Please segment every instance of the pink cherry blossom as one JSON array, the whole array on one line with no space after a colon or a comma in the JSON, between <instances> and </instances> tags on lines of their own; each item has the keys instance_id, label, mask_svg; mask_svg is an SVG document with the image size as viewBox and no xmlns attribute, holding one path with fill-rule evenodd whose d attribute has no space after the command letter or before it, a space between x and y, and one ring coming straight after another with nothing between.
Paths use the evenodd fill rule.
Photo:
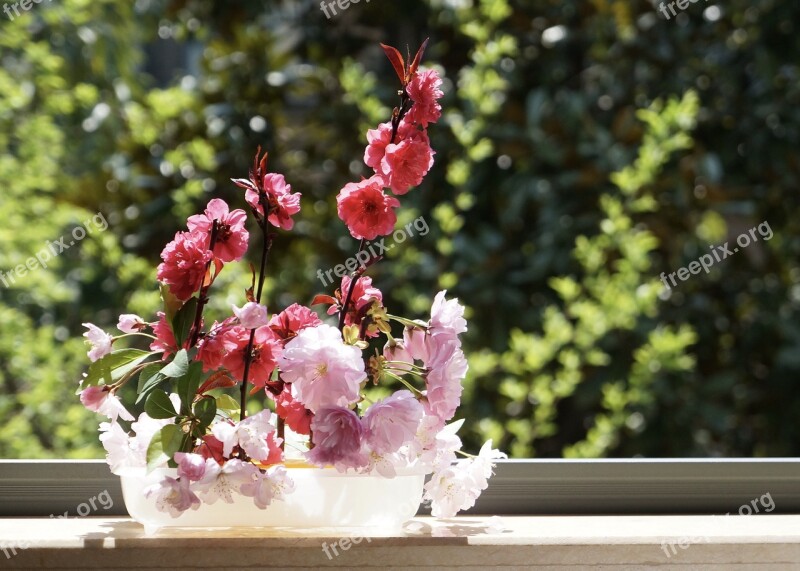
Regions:
<instances>
[{"instance_id":1,"label":"pink cherry blossom","mask_svg":"<svg viewBox=\"0 0 800 571\"><path fill-rule=\"evenodd\" d=\"M434 337L441 335L452 338L454 338L467 330L467 323L463 316L465 309L459 302L457 298L446 300L446 289L437 293L434 300L431 311L430 328L430 334Z\"/></svg>"},{"instance_id":2,"label":"pink cherry blossom","mask_svg":"<svg viewBox=\"0 0 800 571\"><path fill-rule=\"evenodd\" d=\"M419 185L434 163L434 152L431 148L427 134L421 131L417 131L397 143L387 145L385 155L381 162L378 172L382 177L384 185L389 187L397 195L402 195L406 193L413 187Z\"/></svg>"},{"instance_id":3,"label":"pink cherry blossom","mask_svg":"<svg viewBox=\"0 0 800 571\"><path fill-rule=\"evenodd\" d=\"M358 183L347 183L337 197L337 209L339 217L344 221L353 237L359 239L373 240L379 235L390 234L394 229L397 218L393 209L400 206L400 202L395 198L387 195L383 192L384 182L382 178L376 175Z\"/></svg>"},{"instance_id":4,"label":"pink cherry blossom","mask_svg":"<svg viewBox=\"0 0 800 571\"><path fill-rule=\"evenodd\" d=\"M266 306L253 302L248 302L241 309L233 304L232 309L234 314L239 320L242 326L247 329L255 329L268 324L268 314Z\"/></svg>"},{"instance_id":5,"label":"pink cherry blossom","mask_svg":"<svg viewBox=\"0 0 800 571\"><path fill-rule=\"evenodd\" d=\"M364 436L364 429L360 420L354 411L347 408L334 407L320 409L316 414L311 424L314 446L307 454L308 461L320 466L332 465L341 471L345 471L349 468L357 468L365 466L368 462L367 455L362 452L362 440Z\"/></svg>"},{"instance_id":6,"label":"pink cherry blossom","mask_svg":"<svg viewBox=\"0 0 800 571\"><path fill-rule=\"evenodd\" d=\"M414 358L408 349L406 348L403 340L391 339L384 347L382 354L387 363L386 367L404 372L410 372L412 369L411 365L414 364Z\"/></svg>"},{"instance_id":7,"label":"pink cherry blossom","mask_svg":"<svg viewBox=\"0 0 800 571\"><path fill-rule=\"evenodd\" d=\"M300 211L300 193L292 193L291 185L287 184L283 175L274 173L266 173L259 183L263 191L265 200L268 206L268 221L275 226L287 230L292 230L294 222L292 216ZM264 209L259 198L260 192L250 181L234 180L236 184L246 189L245 199L251 207L257 210L260 214L264 216Z\"/></svg>"},{"instance_id":8,"label":"pink cherry blossom","mask_svg":"<svg viewBox=\"0 0 800 571\"><path fill-rule=\"evenodd\" d=\"M404 330L404 336L403 343L405 348L414 359L427 362L429 358L429 354L428 343L429 335L426 329L421 327L406 327Z\"/></svg>"},{"instance_id":9,"label":"pink cherry blossom","mask_svg":"<svg viewBox=\"0 0 800 571\"><path fill-rule=\"evenodd\" d=\"M278 415L285 420L287 426L296 433L306 435L310 435L310 426L313 415L303 404L292 397L290 385L285 388L280 394L275 397L276 406L275 410Z\"/></svg>"},{"instance_id":10,"label":"pink cherry blossom","mask_svg":"<svg viewBox=\"0 0 800 571\"><path fill-rule=\"evenodd\" d=\"M285 467L281 466L275 466L270 468L265 472L258 471L253 473L251 481L241 485L241 493L246 496L254 498L255 505L261 509L265 509L270 505L273 500L280 500L284 499L285 495L294 491L295 487L294 483L289 476Z\"/></svg>"},{"instance_id":11,"label":"pink cherry blossom","mask_svg":"<svg viewBox=\"0 0 800 571\"><path fill-rule=\"evenodd\" d=\"M131 446L131 438L123 428L116 422L104 422L99 425L100 434L99 438L106 452L106 460L111 472L118 475L126 468L144 466L144 458L140 459L138 454Z\"/></svg>"},{"instance_id":12,"label":"pink cherry blossom","mask_svg":"<svg viewBox=\"0 0 800 571\"><path fill-rule=\"evenodd\" d=\"M128 334L133 334L144 329L147 325L142 318L134 314L124 314L120 315L117 327L121 332Z\"/></svg>"},{"instance_id":13,"label":"pink cherry blossom","mask_svg":"<svg viewBox=\"0 0 800 571\"><path fill-rule=\"evenodd\" d=\"M210 244L210 239L214 221L217 221L217 233L213 253L217 257L224 262L238 261L244 256L248 247L249 234L245 227L247 215L244 210L238 209L230 211L227 203L221 199L215 198L209 202L204 214L194 215L188 218L187 222L190 232L198 232L206 237L206 244Z\"/></svg>"},{"instance_id":14,"label":"pink cherry blossom","mask_svg":"<svg viewBox=\"0 0 800 571\"><path fill-rule=\"evenodd\" d=\"M441 115L441 106L437 101L444 96L441 88L442 80L437 72L433 69L417 72L407 87L407 93L414 102L406 117L410 122L426 127L431 123L436 123Z\"/></svg>"},{"instance_id":15,"label":"pink cherry blossom","mask_svg":"<svg viewBox=\"0 0 800 571\"><path fill-rule=\"evenodd\" d=\"M425 407L427 411L445 421L451 419L459 405L463 389L462 382L468 369L468 364L462 350L458 346L456 341L451 339L444 342L434 348L429 360L426 364L428 369L426 380L427 389Z\"/></svg>"},{"instance_id":16,"label":"pink cherry blossom","mask_svg":"<svg viewBox=\"0 0 800 571\"><path fill-rule=\"evenodd\" d=\"M264 387L270 378L282 351L282 342L268 326L262 326L255 330L254 344L252 350L252 358L249 369L248 382L258 387ZM244 377L245 359L251 331L241 326L234 326L224 333L224 341L227 351L226 355L222 359L222 364L236 380L242 381Z\"/></svg>"},{"instance_id":17,"label":"pink cherry blossom","mask_svg":"<svg viewBox=\"0 0 800 571\"><path fill-rule=\"evenodd\" d=\"M234 459L230 459L222 466L214 462L207 463L205 474L201 480L193 484L193 488L206 504L214 504L219 499L229 504L234 503L234 494L240 494L242 486L250 483L258 470L252 463Z\"/></svg>"},{"instance_id":18,"label":"pink cherry blossom","mask_svg":"<svg viewBox=\"0 0 800 571\"><path fill-rule=\"evenodd\" d=\"M202 455L193 453L175 452L174 459L178 465L178 476L182 479L187 479L191 481L197 481L202 479L206 471L206 460Z\"/></svg>"},{"instance_id":19,"label":"pink cherry blossom","mask_svg":"<svg viewBox=\"0 0 800 571\"><path fill-rule=\"evenodd\" d=\"M338 329L329 325L324 324L316 327L304 329L293 339L287 343L279 362L283 380L291 384L293 397L314 413L324 407L348 406L358 400L361 383L366 379L366 375L361 350L356 347L345 344Z\"/></svg>"},{"instance_id":20,"label":"pink cherry blossom","mask_svg":"<svg viewBox=\"0 0 800 571\"><path fill-rule=\"evenodd\" d=\"M172 517L178 517L189 509L196 510L200 507L200 500L190 488L190 483L188 479L176 479L166 476L159 483L146 487L143 492L145 497L149 498L155 494L155 503L158 510L164 512L169 512Z\"/></svg>"},{"instance_id":21,"label":"pink cherry blossom","mask_svg":"<svg viewBox=\"0 0 800 571\"><path fill-rule=\"evenodd\" d=\"M276 436L276 428L269 422L272 414L267 408L257 413L236 424L236 431L239 445L252 460L266 464L273 464L282 461L282 452L280 447L281 440Z\"/></svg>"},{"instance_id":22,"label":"pink cherry blossom","mask_svg":"<svg viewBox=\"0 0 800 571\"><path fill-rule=\"evenodd\" d=\"M280 313L273 316L269 321L269 325L278 336L285 341L294 338L298 332L308 327L313 327L321 324L322 322L316 313L308 307L294 303Z\"/></svg>"},{"instance_id":23,"label":"pink cherry blossom","mask_svg":"<svg viewBox=\"0 0 800 571\"><path fill-rule=\"evenodd\" d=\"M168 244L161 253L162 263L158 266L157 277L160 281L168 285L171 293L181 300L188 300L201 286L205 277L208 263L212 260L213 256L212 252L208 250L209 241L207 235L201 232L178 232L173 241Z\"/></svg>"},{"instance_id":24,"label":"pink cherry blossom","mask_svg":"<svg viewBox=\"0 0 800 571\"><path fill-rule=\"evenodd\" d=\"M392 125L390 121L379 125L377 129L369 130L367 132L368 145L365 151L364 160L365 164L373 168L376 174L380 174L380 165L386 153L386 147L390 144L392 136ZM398 143L408 137L413 135L419 130L405 119L400 124L396 133L394 142Z\"/></svg>"},{"instance_id":25,"label":"pink cherry blossom","mask_svg":"<svg viewBox=\"0 0 800 571\"><path fill-rule=\"evenodd\" d=\"M154 334L157 338L150 345L151 351L159 351L163 352L162 359L166 359L172 354L177 352L177 342L171 327L167 322L165 313L160 311L157 314L159 321L152 325Z\"/></svg>"},{"instance_id":26,"label":"pink cherry blossom","mask_svg":"<svg viewBox=\"0 0 800 571\"><path fill-rule=\"evenodd\" d=\"M414 438L421 419L423 415L423 408L411 392L407 390L400 390L388 397L371 405L364 414L363 421L366 431L366 441L372 451L382 454L395 452L402 446Z\"/></svg>"},{"instance_id":27,"label":"pink cherry blossom","mask_svg":"<svg viewBox=\"0 0 800 571\"><path fill-rule=\"evenodd\" d=\"M112 349L113 337L92 323L81 324L89 330L82 335L87 339L91 346L88 356L91 361L95 362L111 352Z\"/></svg>"},{"instance_id":28,"label":"pink cherry blossom","mask_svg":"<svg viewBox=\"0 0 800 571\"><path fill-rule=\"evenodd\" d=\"M89 386L80 392L80 401L87 409L108 416L114 423L119 416L124 420L133 422L134 418L125 408L117 397L108 390L108 387L94 386Z\"/></svg>"}]
</instances>

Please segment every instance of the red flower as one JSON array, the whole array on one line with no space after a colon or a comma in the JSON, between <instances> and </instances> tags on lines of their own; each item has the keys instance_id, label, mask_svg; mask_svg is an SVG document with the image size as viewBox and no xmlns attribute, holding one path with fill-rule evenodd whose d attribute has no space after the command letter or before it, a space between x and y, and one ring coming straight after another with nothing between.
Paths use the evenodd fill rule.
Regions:
<instances>
[{"instance_id":1,"label":"red flower","mask_svg":"<svg viewBox=\"0 0 800 571\"><path fill-rule=\"evenodd\" d=\"M217 220L218 228L216 240L213 252L221 261L226 262L238 261L243 257L248 248L249 232L245 229L246 215L244 210L238 209L230 212L227 204L222 199L212 199L203 214L191 216L188 220L188 227L191 232L204 233L209 244L213 222Z\"/></svg>"},{"instance_id":2,"label":"red flower","mask_svg":"<svg viewBox=\"0 0 800 571\"><path fill-rule=\"evenodd\" d=\"M379 172L383 177L385 185L391 188L394 193L400 195L405 194L411 188L420 184L427 173L433 165L434 161L433 156L435 154L431 147L427 134L423 131L416 130L397 143L386 145L385 154L381 162Z\"/></svg>"},{"instance_id":3,"label":"red flower","mask_svg":"<svg viewBox=\"0 0 800 571\"><path fill-rule=\"evenodd\" d=\"M160 311L157 314L159 321L152 325L153 331L157 339L150 344L151 351L163 351L162 359L168 358L171 354L176 353L178 349L176 340L170 324L167 323L165 313Z\"/></svg>"},{"instance_id":4,"label":"red flower","mask_svg":"<svg viewBox=\"0 0 800 571\"><path fill-rule=\"evenodd\" d=\"M338 214L348 227L351 234L354 238L372 240L379 235L385 235L392 232L396 223L396 216L393 209L399 207L400 203L396 198L386 195L383 191L383 180L377 175L357 183L348 183L340 192L337 198Z\"/></svg>"},{"instance_id":5,"label":"red flower","mask_svg":"<svg viewBox=\"0 0 800 571\"><path fill-rule=\"evenodd\" d=\"M299 434L310 435L310 425L314 415L311 411L305 408L303 404L293 398L291 394L291 389L289 385L275 398L276 408L276 413L285 420L290 429Z\"/></svg>"},{"instance_id":6,"label":"red flower","mask_svg":"<svg viewBox=\"0 0 800 571\"><path fill-rule=\"evenodd\" d=\"M285 342L295 337L299 331L307 327L311 327L319 325L322 323L317 314L309 308L296 303L289 306L282 312L273 316L268 323L273 332Z\"/></svg>"},{"instance_id":7,"label":"red flower","mask_svg":"<svg viewBox=\"0 0 800 571\"><path fill-rule=\"evenodd\" d=\"M161 254L163 262L158 266L157 279L168 285L172 294L182 301L189 299L202 285L208 264L213 258L212 252L208 250L208 238L206 234L201 232L178 232L172 242L166 245Z\"/></svg>"},{"instance_id":8,"label":"red flower","mask_svg":"<svg viewBox=\"0 0 800 571\"><path fill-rule=\"evenodd\" d=\"M222 324L215 322L208 333L203 336L200 342L196 360L203 362L203 370L207 372L213 370L215 370L222 366L222 361L228 350L226 346L225 334L233 325L236 319L232 317L227 319Z\"/></svg>"},{"instance_id":9,"label":"red flower","mask_svg":"<svg viewBox=\"0 0 800 571\"><path fill-rule=\"evenodd\" d=\"M255 330L254 344L252 350L252 357L247 381L258 387L265 387L276 366L277 360L282 352L282 343L276 334L267 326L262 326ZM220 361L236 380L242 381L244 376L245 358L251 331L240 326L233 326L222 335L227 352Z\"/></svg>"},{"instance_id":10,"label":"red flower","mask_svg":"<svg viewBox=\"0 0 800 571\"><path fill-rule=\"evenodd\" d=\"M382 305L382 292L377 288L373 286L371 277L367 276L363 276L358 279L349 304L347 313L345 317L345 325L356 325L360 326L366 314L373 302L380 306ZM342 280L341 287L337 293L338 303L330 307L327 313L333 315L340 311L350 289L352 281L349 276L344 276ZM378 335L379 331L377 330L370 331L371 328L367 330L367 336L372 337Z\"/></svg>"},{"instance_id":11,"label":"red flower","mask_svg":"<svg viewBox=\"0 0 800 571\"><path fill-rule=\"evenodd\" d=\"M441 107L438 101L443 95L441 88L442 80L434 69L416 73L407 87L407 92L414 103L405 118L411 122L426 128L429 123L436 123L441 116Z\"/></svg>"}]
</instances>

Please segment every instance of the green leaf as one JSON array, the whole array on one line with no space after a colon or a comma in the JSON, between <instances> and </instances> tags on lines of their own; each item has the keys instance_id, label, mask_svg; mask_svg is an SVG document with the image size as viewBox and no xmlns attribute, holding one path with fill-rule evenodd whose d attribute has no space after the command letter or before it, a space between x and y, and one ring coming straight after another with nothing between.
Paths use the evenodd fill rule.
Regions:
<instances>
[{"instance_id":1,"label":"green leaf","mask_svg":"<svg viewBox=\"0 0 800 571\"><path fill-rule=\"evenodd\" d=\"M175 356L173 360L159 372L166 377L173 378L180 378L187 374L189 367L189 362L187 350L181 349Z\"/></svg>"},{"instance_id":2,"label":"green leaf","mask_svg":"<svg viewBox=\"0 0 800 571\"><path fill-rule=\"evenodd\" d=\"M240 410L240 403L226 393L216 397L216 408L219 410L229 411L232 412Z\"/></svg>"},{"instance_id":3,"label":"green leaf","mask_svg":"<svg viewBox=\"0 0 800 571\"><path fill-rule=\"evenodd\" d=\"M189 366L187 373L178 379L177 385L177 389L181 402L181 409L183 414L188 414L192 403L203 378L202 363L194 360Z\"/></svg>"},{"instance_id":4,"label":"green leaf","mask_svg":"<svg viewBox=\"0 0 800 571\"><path fill-rule=\"evenodd\" d=\"M167 378L162 374L160 372L163 367L163 362L156 362L146 367L140 372L137 390L138 395L137 397L136 404L137 404L146 398L151 391Z\"/></svg>"},{"instance_id":5,"label":"green leaf","mask_svg":"<svg viewBox=\"0 0 800 571\"><path fill-rule=\"evenodd\" d=\"M197 402L194 407L194 415L201 422L199 429L204 433L206 428L208 427L215 418L217 409L215 399L210 397L205 397Z\"/></svg>"},{"instance_id":6,"label":"green leaf","mask_svg":"<svg viewBox=\"0 0 800 571\"><path fill-rule=\"evenodd\" d=\"M164 313L167 323L172 324L174 318L184 303L171 293L168 285L161 283L159 287L163 304Z\"/></svg>"},{"instance_id":7,"label":"green leaf","mask_svg":"<svg viewBox=\"0 0 800 571\"><path fill-rule=\"evenodd\" d=\"M118 380L155 353L135 349L121 349L112 352L91 364L89 368L86 376L83 380L83 386L89 386L102 384L110 384Z\"/></svg>"},{"instance_id":8,"label":"green leaf","mask_svg":"<svg viewBox=\"0 0 800 571\"><path fill-rule=\"evenodd\" d=\"M177 414L172 403L166 393L161 390L153 390L146 400L145 407L145 412L154 419L167 419L175 417Z\"/></svg>"},{"instance_id":9,"label":"green leaf","mask_svg":"<svg viewBox=\"0 0 800 571\"><path fill-rule=\"evenodd\" d=\"M171 321L174 336L179 347L183 346L187 339L191 330L195 317L198 303L197 298L191 298L184 304Z\"/></svg>"},{"instance_id":10,"label":"green leaf","mask_svg":"<svg viewBox=\"0 0 800 571\"><path fill-rule=\"evenodd\" d=\"M185 436L177 425L173 424L169 424L164 426L161 430L154 435L148 447L146 455L148 472L168 461L172 459L173 455L180 450Z\"/></svg>"}]
</instances>

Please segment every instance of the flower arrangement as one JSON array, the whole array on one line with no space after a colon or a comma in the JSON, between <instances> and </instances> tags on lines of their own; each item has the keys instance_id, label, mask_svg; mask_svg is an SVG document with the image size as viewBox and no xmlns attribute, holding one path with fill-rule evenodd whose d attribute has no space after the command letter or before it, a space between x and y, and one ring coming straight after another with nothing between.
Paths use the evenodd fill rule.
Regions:
<instances>
[{"instance_id":1,"label":"flower arrangement","mask_svg":"<svg viewBox=\"0 0 800 571\"><path fill-rule=\"evenodd\" d=\"M312 466L392 477L409 468L433 474L424 489L435 517L448 517L473 505L492 473L494 459L505 457L487 442L478 455L455 461L462 445L456 433L463 421L451 422L459 403L468 366L458 337L467 330L463 307L443 291L436 294L428 321L413 320L389 314L383 304L383 294L364 272L381 257L370 259L344 278L333 295L318 295L310 305L328 305L329 324L310 308L296 303L270 316L262 296L274 228L290 231L301 208L300 197L282 175L267 171L267 154L258 150L248 178L232 180L240 188L261 236L260 264L241 306L232 306L232 315L209 325L203 313L214 283L227 264L242 260L248 249L247 213L216 198L164 247L157 273L164 307L152 323L132 314L120 315L118 326L123 335L114 336L87 322L90 365L79 390L81 403L110 419L100 424L101 440L113 473L129 467L172 468L176 472L144 490L160 509L174 516L220 500L231 503L235 494L248 496L262 509L295 490L287 465L291 445L303 444L301 457ZM399 106L393 110L391 120L368 132L364 162L375 171L371 178L345 185L337 197L338 214L363 251L365 241L394 232L399 197L421 182L435 161L426 129L440 118L441 79L435 70L418 69L427 40L409 63L397 49L381 44L401 82ZM136 405L144 402L144 411L135 419L116 395L122 386L138 378ZM404 387L374 403L363 394L366 385L389 382ZM112 347L118 339L130 336L148 337L150 350ZM247 417L247 399L258 393L266 400L262 411ZM368 352L369 342L385 335L383 351ZM394 337L392 323L402 326L402 336ZM225 392L238 389L238 400Z\"/></svg>"}]
</instances>

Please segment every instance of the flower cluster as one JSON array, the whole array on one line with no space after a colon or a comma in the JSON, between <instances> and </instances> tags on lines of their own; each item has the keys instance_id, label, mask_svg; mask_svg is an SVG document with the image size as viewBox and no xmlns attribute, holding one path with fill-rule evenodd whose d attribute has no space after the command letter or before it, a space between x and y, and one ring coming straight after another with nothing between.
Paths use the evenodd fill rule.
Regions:
<instances>
[{"instance_id":1,"label":"flower cluster","mask_svg":"<svg viewBox=\"0 0 800 571\"><path fill-rule=\"evenodd\" d=\"M160 481L144 490L158 508L176 517L205 503L232 502L237 495L249 497L262 509L295 489L286 465L286 440L306 447L302 460L317 467L394 477L400 472L433 473L424 491L436 516L447 517L470 507L486 485L495 459L505 457L487 443L475 458L456 460L462 444L456 433L462 421L451 422L460 403L467 362L459 338L467 329L463 306L442 291L436 295L427 321L414 321L388 314L382 293L362 267L345 278L334 292L317 296L310 306L295 304L274 313L261 301L273 228L290 230L300 209L300 193L294 193L282 175L267 171L267 155L259 150L247 179L234 179L263 238L260 267L240 306L232 305L230 314L212 322L203 319L212 286L226 265L243 259L249 248L248 214L215 197L163 250L158 272L164 306L151 322L133 314L120 315L116 337L87 322L90 366L82 381L80 400L87 408L109 418L99 426L108 462L115 474L131 468L163 471ZM339 214L354 237L370 239L393 231L398 198L422 181L434 161L426 128L440 119L441 80L434 70L418 71L422 49L408 66L396 50L383 46L403 85L401 100L390 121L368 132L365 161L376 173L365 181L345 185L338 197ZM144 411L135 418L116 395L125 384L138 377L137 404L144 402ZM146 337L149 350L113 347L119 339L133 336ZM369 384L393 386L393 393L373 402L367 389ZM258 394L264 398L259 412L247 417L247 397ZM384 350L368 354L369 341L385 335ZM330 306L322 317L311 307L318 304ZM238 399L227 393L237 389Z\"/></svg>"}]
</instances>

